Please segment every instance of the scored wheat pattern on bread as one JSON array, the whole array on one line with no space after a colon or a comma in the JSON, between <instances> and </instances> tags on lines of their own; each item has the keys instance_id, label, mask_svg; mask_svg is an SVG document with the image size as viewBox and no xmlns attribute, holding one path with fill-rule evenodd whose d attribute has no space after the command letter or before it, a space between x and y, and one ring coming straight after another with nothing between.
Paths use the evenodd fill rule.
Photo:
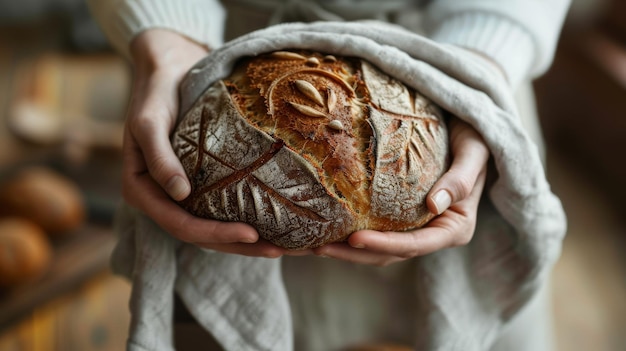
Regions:
<instances>
[{"instance_id":1,"label":"scored wheat pattern on bread","mask_svg":"<svg viewBox=\"0 0 626 351\"><path fill-rule=\"evenodd\" d=\"M422 96L361 60L307 52L282 52L247 59L238 64L231 76L210 86L178 125L173 137L173 146L192 182L192 194L180 204L190 212L201 217L250 223L262 237L279 246L294 249L310 248L344 239L357 229L406 230L422 226L432 218L423 201L427 192L447 168L447 132L441 111Z\"/></svg>"}]
</instances>

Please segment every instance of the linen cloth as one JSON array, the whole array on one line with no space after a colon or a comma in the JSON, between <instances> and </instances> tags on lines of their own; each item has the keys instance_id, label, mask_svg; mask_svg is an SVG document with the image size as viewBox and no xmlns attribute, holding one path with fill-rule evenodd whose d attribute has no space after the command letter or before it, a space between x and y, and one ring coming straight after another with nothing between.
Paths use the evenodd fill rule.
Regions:
<instances>
[{"instance_id":1,"label":"linen cloth","mask_svg":"<svg viewBox=\"0 0 626 351\"><path fill-rule=\"evenodd\" d=\"M311 272L311 277L324 278L324 274L344 274L348 285L350 269L384 278L371 280L371 291L349 291L348 295L362 293L366 295L386 287L379 284L395 274L395 281L412 286L401 298L413 307L402 312L412 321L408 327L413 346L420 350L488 350L511 318L517 314L543 284L559 254L565 229L565 217L559 200L551 191L545 177L539 151L522 126L510 89L502 77L480 58L460 48L435 42L392 25L372 21L368 22L323 22L282 24L252 33L229 42L209 55L192 69L181 85L181 117L210 84L227 76L238 58L287 48L315 50L337 55L360 57L420 92L453 115L471 124L483 137L493 156L488 183L481 203L475 236L468 245L444 250L390 268L358 267L327 259L305 258L271 259L246 257L210 251L177 241L136 210L126 207L120 213L118 224L121 237L113 257L114 270L132 278L130 350L171 350L172 310L174 291L178 293L192 314L226 350L294 350L294 334L305 340L297 326L307 316L304 297L289 292L299 291L290 279L307 280L306 274L320 268L321 276ZM339 345L337 340L315 340L315 345L297 344L295 349L332 350ZM344 293L340 278L335 277L334 286L338 294ZM325 290L324 298L333 299L333 291ZM349 307L345 327L350 329ZM322 314L315 323L326 323ZM298 262L304 262L305 270L299 270ZM376 302L364 308L377 309Z\"/></svg>"}]
</instances>

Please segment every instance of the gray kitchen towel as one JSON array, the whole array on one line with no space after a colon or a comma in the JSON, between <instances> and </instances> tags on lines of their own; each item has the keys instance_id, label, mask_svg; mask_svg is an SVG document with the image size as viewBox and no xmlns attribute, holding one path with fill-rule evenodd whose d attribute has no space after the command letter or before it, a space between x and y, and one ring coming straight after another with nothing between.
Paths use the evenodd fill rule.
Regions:
<instances>
[{"instance_id":1,"label":"gray kitchen towel","mask_svg":"<svg viewBox=\"0 0 626 351\"><path fill-rule=\"evenodd\" d=\"M420 280L415 291L415 299L419 301L420 325L423 331L414 344L421 350L488 350L508 321L518 313L544 283L559 254L566 225L565 216L559 200L551 191L545 175L538 149L522 126L510 88L500 74L482 59L463 49L433 41L389 24L372 22L325 22L280 24L249 34L229 42L211 53L193 68L181 84L181 117L212 83L227 76L238 58L284 49L309 49L337 55L361 57L421 93L452 114L472 125L483 137L493 156L490 178L481 206L475 235L469 245L449 249L408 261L419 274L408 278ZM175 290L203 327L210 331L226 350L290 350L294 348L292 312L285 284L289 277L282 274L281 265L286 259L253 258L210 251L177 241L137 210L124 206L117 221L120 240L112 258L115 271L129 277L134 285L130 304L132 319L128 346L129 350L172 350L172 309ZM290 265L298 258L289 258Z\"/></svg>"}]
</instances>

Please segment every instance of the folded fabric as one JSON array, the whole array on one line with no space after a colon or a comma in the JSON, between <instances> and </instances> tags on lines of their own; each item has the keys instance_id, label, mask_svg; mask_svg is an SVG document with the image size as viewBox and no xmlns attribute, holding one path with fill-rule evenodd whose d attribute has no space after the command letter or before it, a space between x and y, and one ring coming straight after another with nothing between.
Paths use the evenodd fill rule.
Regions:
<instances>
[{"instance_id":1,"label":"folded fabric","mask_svg":"<svg viewBox=\"0 0 626 351\"><path fill-rule=\"evenodd\" d=\"M212 83L227 76L239 58L282 49L309 49L336 55L361 57L421 93L452 114L472 125L483 137L493 156L490 180L481 204L476 233L469 245L441 251L412 261L428 284L418 284L415 298L420 300L421 322L425 331L418 343L421 350L487 350L497 337L504 324L524 306L542 284L559 254L565 229L565 217L559 200L551 191L545 176L538 149L522 127L510 89L501 76L480 58L460 48L437 43L395 26L380 22L316 22L277 25L236 39L215 50L193 68L181 84L181 117ZM171 350L173 291L178 293L194 317L228 350L293 350L292 313L281 269L281 260L247 257L204 250L175 240L138 211L126 206L120 213L118 226L121 237L113 257L114 269L132 279L130 350Z\"/></svg>"}]
</instances>

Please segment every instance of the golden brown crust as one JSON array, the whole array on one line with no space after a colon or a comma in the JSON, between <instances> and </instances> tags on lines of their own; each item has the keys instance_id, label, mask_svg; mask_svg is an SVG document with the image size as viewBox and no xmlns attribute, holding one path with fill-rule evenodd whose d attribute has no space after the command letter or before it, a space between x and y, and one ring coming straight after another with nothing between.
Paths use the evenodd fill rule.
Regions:
<instances>
[{"instance_id":1,"label":"golden brown crust","mask_svg":"<svg viewBox=\"0 0 626 351\"><path fill-rule=\"evenodd\" d=\"M424 203L425 195L447 167L447 133L440 111L420 95L363 61L352 58L339 58L311 52L280 52L247 59L241 62L230 77L212 86L184 118L175 135L174 147L192 181L192 194L182 205L196 215L231 221L244 221L256 227L262 236L278 245L294 249L318 246L342 239L357 229L404 230L423 226L431 217Z\"/></svg>"},{"instance_id":2,"label":"golden brown crust","mask_svg":"<svg viewBox=\"0 0 626 351\"><path fill-rule=\"evenodd\" d=\"M317 59L316 64L311 64L303 55L301 59L276 59L274 54L254 59L246 65L245 78L241 77L242 71L238 72L225 82L238 88L230 92L239 110L251 122L267 133L285 141L289 148L298 152L318 170L326 188L358 214L367 212L367 205L370 194L366 185L370 182L371 175L369 171L371 159L367 155L371 134L366 133L371 129L357 127L367 123L364 118L367 112L364 104L353 103L359 100L353 87L363 84L355 74L353 65L346 61L334 61L324 60L322 55L306 55ZM255 108L253 113L244 114L250 110L248 106L259 106L258 98L263 99L264 109ZM306 86L317 95L319 99L312 98L302 86ZM364 184L356 189L354 184ZM355 126L359 133L353 132ZM340 128L332 127L338 124Z\"/></svg>"}]
</instances>

